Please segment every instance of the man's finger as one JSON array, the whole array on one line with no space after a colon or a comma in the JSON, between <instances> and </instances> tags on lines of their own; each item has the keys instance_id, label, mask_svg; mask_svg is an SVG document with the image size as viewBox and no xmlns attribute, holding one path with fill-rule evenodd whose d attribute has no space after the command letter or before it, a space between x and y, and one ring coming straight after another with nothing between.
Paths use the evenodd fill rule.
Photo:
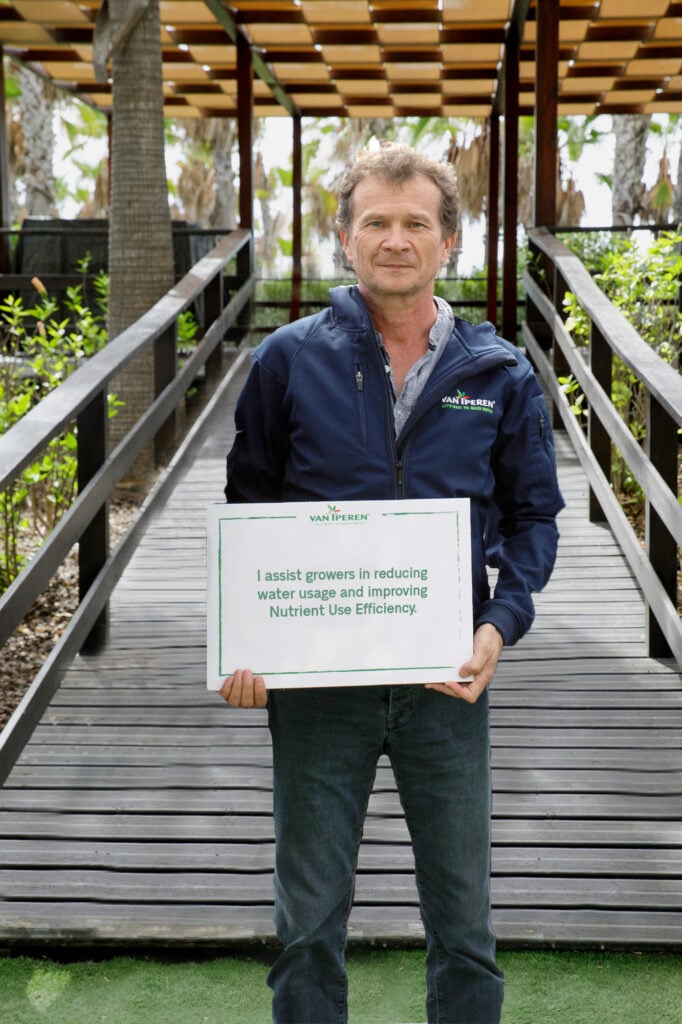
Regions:
<instances>
[{"instance_id":1,"label":"man's finger","mask_svg":"<svg viewBox=\"0 0 682 1024\"><path fill-rule=\"evenodd\" d=\"M246 708L265 707L267 703L267 693L263 676L254 676L251 670L237 669L233 675L227 677L219 692L229 705L236 708L241 707Z\"/></svg>"}]
</instances>

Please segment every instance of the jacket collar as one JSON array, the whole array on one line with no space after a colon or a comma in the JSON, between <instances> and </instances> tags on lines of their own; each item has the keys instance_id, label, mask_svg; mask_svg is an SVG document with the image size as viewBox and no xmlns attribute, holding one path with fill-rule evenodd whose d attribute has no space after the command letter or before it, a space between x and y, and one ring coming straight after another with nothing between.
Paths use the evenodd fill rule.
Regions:
<instances>
[{"instance_id":1,"label":"jacket collar","mask_svg":"<svg viewBox=\"0 0 682 1024\"><path fill-rule=\"evenodd\" d=\"M450 370L473 362L484 366L501 364L516 365L517 361L513 346L499 337L493 324L487 321L480 324L474 324L455 316L455 326L450 340L439 363L446 361ZM332 322L342 329L355 333L370 333L372 337L375 332L368 309L357 286L336 286L330 290Z\"/></svg>"}]
</instances>

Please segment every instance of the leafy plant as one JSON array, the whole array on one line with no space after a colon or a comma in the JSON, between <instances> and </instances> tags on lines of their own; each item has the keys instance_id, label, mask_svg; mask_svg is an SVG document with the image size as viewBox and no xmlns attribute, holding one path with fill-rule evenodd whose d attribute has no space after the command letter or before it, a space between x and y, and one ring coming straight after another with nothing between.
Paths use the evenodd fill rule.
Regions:
<instances>
[{"instance_id":1,"label":"leafy plant","mask_svg":"<svg viewBox=\"0 0 682 1024\"><path fill-rule=\"evenodd\" d=\"M623 313L641 336L663 360L679 367L682 348L682 314L677 303L682 278L682 232L662 232L644 252L631 237L617 236L609 248L603 235L586 244L584 236L572 237L569 243L572 249L577 248L603 291ZM646 390L633 372L615 355L612 364L611 401L637 441L643 444L646 438ZM619 451L612 446L611 483L626 508L636 516L643 509L643 493ZM578 346L589 345L589 319L574 293L567 293L564 299L565 325ZM578 382L571 376L560 381L570 400L573 413L583 419L587 416Z\"/></svg>"},{"instance_id":2,"label":"leafy plant","mask_svg":"<svg viewBox=\"0 0 682 1024\"><path fill-rule=\"evenodd\" d=\"M178 318L177 325L177 336L179 351L185 357L189 355L196 347L198 339L197 338L199 327L194 313L188 309L181 313Z\"/></svg>"},{"instance_id":3,"label":"leafy plant","mask_svg":"<svg viewBox=\"0 0 682 1024\"><path fill-rule=\"evenodd\" d=\"M106 342L103 307L94 312L83 302L81 285L68 288L61 306L48 294L39 279L33 278L38 297L33 306L27 306L20 297L8 296L0 305L0 433L4 433L17 422L42 398L65 380L72 371ZM77 485L77 440L74 426L52 440L38 459L0 494L0 590L4 591L18 574L25 563L31 546L49 534L74 499ZM101 277L95 286L99 296L106 297L106 286ZM110 395L109 409L112 416L121 403Z\"/></svg>"}]
</instances>

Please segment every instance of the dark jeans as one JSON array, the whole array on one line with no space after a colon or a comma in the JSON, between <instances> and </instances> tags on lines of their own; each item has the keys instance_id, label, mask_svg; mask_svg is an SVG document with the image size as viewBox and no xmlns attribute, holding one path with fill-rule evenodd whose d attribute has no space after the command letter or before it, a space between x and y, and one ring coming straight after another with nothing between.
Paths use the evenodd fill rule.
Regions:
<instances>
[{"instance_id":1,"label":"dark jeans","mask_svg":"<svg viewBox=\"0 0 682 1024\"><path fill-rule=\"evenodd\" d=\"M380 755L385 752L391 760L415 855L417 881L427 946L427 1013L430 1024L498 1024L501 1013L503 978L495 963L495 940L490 921L490 803L491 797L487 693L473 706L420 686L405 685L270 691L269 714L274 756L274 805L276 840L275 927L284 949L267 976L273 992L273 1020L278 1024L340 1024L347 1020L347 982L344 961L347 922L352 902L357 857L366 810Z\"/></svg>"}]
</instances>

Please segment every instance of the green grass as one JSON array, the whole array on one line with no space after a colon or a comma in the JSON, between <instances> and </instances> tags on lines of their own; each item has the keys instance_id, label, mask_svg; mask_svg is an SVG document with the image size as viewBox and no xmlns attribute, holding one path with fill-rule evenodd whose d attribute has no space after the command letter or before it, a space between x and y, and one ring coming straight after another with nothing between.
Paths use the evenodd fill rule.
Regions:
<instances>
[{"instance_id":1,"label":"green grass","mask_svg":"<svg viewBox=\"0 0 682 1024\"><path fill-rule=\"evenodd\" d=\"M0 1021L5 1024L247 1024L266 1024L270 1019L270 994L265 984L267 965L259 959L234 956L200 960L123 956L97 961L85 960L66 962L26 957L0 959ZM678 1024L682 1019L682 961L674 955L580 952L502 952L499 959L507 978L503 1024ZM351 1024L407 1024L424 1021L424 953L413 950L398 951L355 949L348 954Z\"/></svg>"}]
</instances>

